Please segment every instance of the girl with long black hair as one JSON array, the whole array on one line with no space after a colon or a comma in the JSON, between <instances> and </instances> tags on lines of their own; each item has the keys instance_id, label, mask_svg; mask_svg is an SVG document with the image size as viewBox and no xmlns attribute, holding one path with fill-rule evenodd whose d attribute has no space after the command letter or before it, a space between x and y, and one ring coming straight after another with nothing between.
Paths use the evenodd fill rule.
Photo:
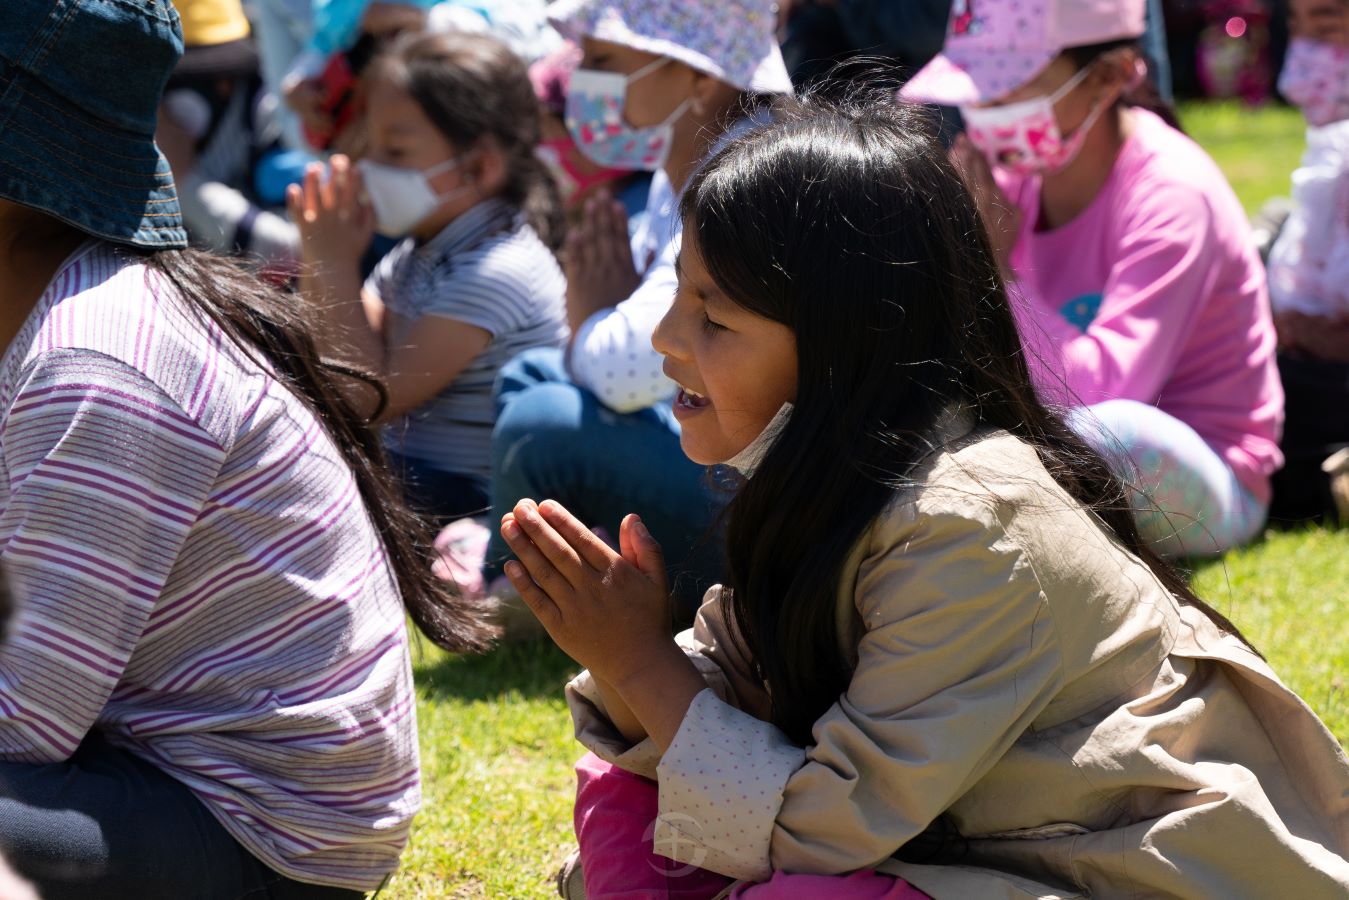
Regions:
<instances>
[{"instance_id":1,"label":"girl with long black hair","mask_svg":"<svg viewBox=\"0 0 1349 900\"><path fill-rule=\"evenodd\" d=\"M684 194L678 296L653 339L680 391L675 401L685 452L698 463L730 463L746 475L727 512L728 584L709 593L693 629L671 639L658 549L635 516L626 518L615 553L554 501L521 500L500 526L518 557L507 573L557 643L588 669L567 688L579 740L594 753L581 762L576 817L587 896L611 897L646 888L708 898L738 879L732 897L1341 896L1349 875L1349 765L1336 741L1222 615L1200 601L1140 537L1124 488L1101 457L1037 399L978 208L919 113L883 103L841 108L810 104L746 135L708 161Z\"/></svg>"}]
</instances>

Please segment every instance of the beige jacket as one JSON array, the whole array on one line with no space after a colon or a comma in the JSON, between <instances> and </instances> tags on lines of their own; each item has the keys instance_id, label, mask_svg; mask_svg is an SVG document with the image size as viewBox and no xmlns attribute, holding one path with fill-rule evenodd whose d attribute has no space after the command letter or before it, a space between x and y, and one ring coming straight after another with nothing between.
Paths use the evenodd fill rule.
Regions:
<instances>
[{"instance_id":1,"label":"beige jacket","mask_svg":"<svg viewBox=\"0 0 1349 900\"><path fill-rule=\"evenodd\" d=\"M1167 592L1142 563L1119 547L1053 481L1031 448L1005 433L966 438L934 455L865 534L840 594L838 611L845 652L857 661L849 688L815 725L813 745L801 749L766 722L767 694L730 635L716 588L680 641L708 680L663 757L649 741L629 747L608 722L586 672L567 687L579 741L602 757L660 782L659 853L741 879L762 880L773 870L835 874L871 867L903 877L935 898L1349 898L1349 760L1325 727L1260 658ZM969 844L960 865L913 865L890 857L944 812Z\"/></svg>"}]
</instances>

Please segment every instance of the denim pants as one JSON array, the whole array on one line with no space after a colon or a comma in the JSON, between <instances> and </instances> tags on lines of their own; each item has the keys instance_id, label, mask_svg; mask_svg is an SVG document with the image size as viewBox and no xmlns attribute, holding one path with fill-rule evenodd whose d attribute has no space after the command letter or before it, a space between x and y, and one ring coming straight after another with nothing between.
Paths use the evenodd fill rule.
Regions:
<instances>
[{"instance_id":1,"label":"denim pants","mask_svg":"<svg viewBox=\"0 0 1349 900\"><path fill-rule=\"evenodd\" d=\"M707 469L686 458L679 444L679 427L667 402L626 415L608 409L590 392L568 381L560 350L536 348L518 356L502 367L497 386L498 417L492 439L491 536L484 575L490 583L510 554L495 524L522 498L557 500L590 527L601 526L616 540L620 521L627 513L637 513L663 549L681 620L689 619L707 588L723 579L721 537L713 531L729 492L717 487Z\"/></svg>"},{"instance_id":2,"label":"denim pants","mask_svg":"<svg viewBox=\"0 0 1349 900\"><path fill-rule=\"evenodd\" d=\"M414 510L438 527L460 518L482 514L488 506L487 480L479 476L444 471L424 461L404 456L394 451L386 450L389 467L401 481L406 502Z\"/></svg>"},{"instance_id":3,"label":"denim pants","mask_svg":"<svg viewBox=\"0 0 1349 900\"><path fill-rule=\"evenodd\" d=\"M43 900L183 900L357 900L363 892L297 882L274 871L245 850L186 787L152 765L112 745L92 732L69 761L43 764L0 762L0 851L19 875L32 882Z\"/></svg>"}]
</instances>

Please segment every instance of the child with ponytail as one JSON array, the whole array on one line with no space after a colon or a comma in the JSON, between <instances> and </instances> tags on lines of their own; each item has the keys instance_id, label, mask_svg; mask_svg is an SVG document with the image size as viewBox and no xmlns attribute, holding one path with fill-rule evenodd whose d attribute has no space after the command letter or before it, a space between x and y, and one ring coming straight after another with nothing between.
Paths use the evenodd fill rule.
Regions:
<instances>
[{"instance_id":1,"label":"child with ponytail","mask_svg":"<svg viewBox=\"0 0 1349 900\"><path fill-rule=\"evenodd\" d=\"M333 157L326 179L321 165L311 165L303 184L291 188L290 209L301 230L306 268L301 289L324 321L327 346L332 353L383 377L390 399L381 415L393 464L403 476L411 502L441 522L488 507L489 446L495 416L492 389L501 365L525 349L558 345L565 340L565 279L549 247L560 238L560 209L548 174L533 153L538 138L537 104L525 64L503 43L481 34L410 35L373 63L367 77L370 154L355 166L343 155ZM358 264L375 231L403 239L362 285Z\"/></svg>"}]
</instances>

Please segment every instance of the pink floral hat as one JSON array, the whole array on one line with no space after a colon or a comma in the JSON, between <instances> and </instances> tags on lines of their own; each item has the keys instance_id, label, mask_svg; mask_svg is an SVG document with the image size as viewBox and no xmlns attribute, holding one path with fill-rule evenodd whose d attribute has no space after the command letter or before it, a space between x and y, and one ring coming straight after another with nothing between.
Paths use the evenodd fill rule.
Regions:
<instances>
[{"instance_id":1,"label":"pink floral hat","mask_svg":"<svg viewBox=\"0 0 1349 900\"><path fill-rule=\"evenodd\" d=\"M603 40L677 60L745 91L768 94L791 93L792 87L776 38L777 4L772 0L556 0L545 10L550 21L565 37L579 43L582 36Z\"/></svg>"},{"instance_id":2,"label":"pink floral hat","mask_svg":"<svg viewBox=\"0 0 1349 900\"><path fill-rule=\"evenodd\" d=\"M1146 0L954 0L943 52L916 74L900 91L901 100L956 106L996 101L1031 81L1065 49L1142 36L1145 29Z\"/></svg>"}]
</instances>

